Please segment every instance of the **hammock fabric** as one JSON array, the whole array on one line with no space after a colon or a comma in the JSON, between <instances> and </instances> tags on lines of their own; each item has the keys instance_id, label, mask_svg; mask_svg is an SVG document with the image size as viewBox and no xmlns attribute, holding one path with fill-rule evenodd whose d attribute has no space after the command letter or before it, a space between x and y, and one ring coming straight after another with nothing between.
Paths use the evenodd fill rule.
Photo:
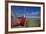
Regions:
<instances>
[{"instance_id":1,"label":"hammock fabric","mask_svg":"<svg viewBox=\"0 0 46 34\"><path fill-rule=\"evenodd\" d=\"M24 26L25 22L25 20L24 16L20 16L22 17L18 17L18 19L21 19L19 25Z\"/></svg>"}]
</instances>

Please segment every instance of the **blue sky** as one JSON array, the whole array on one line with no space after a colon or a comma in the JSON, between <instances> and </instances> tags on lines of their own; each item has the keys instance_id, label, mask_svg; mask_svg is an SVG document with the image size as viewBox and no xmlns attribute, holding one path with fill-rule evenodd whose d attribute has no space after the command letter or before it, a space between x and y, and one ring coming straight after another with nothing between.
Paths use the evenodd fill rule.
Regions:
<instances>
[{"instance_id":1,"label":"blue sky","mask_svg":"<svg viewBox=\"0 0 46 34\"><path fill-rule=\"evenodd\" d=\"M15 12L16 16L24 16L25 13L25 16L40 16L40 7L30 6L31 7L27 6L11 6L11 11L14 12Z\"/></svg>"}]
</instances>

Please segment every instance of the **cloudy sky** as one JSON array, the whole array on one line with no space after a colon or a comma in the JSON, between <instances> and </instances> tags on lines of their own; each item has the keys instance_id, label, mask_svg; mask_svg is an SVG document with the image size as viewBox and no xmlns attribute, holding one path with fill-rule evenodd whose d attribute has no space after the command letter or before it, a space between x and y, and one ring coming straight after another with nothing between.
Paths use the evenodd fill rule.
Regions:
<instances>
[{"instance_id":1,"label":"cloudy sky","mask_svg":"<svg viewBox=\"0 0 46 34\"><path fill-rule=\"evenodd\" d=\"M30 6L31 7L27 6L11 6L11 11L15 13L17 17L18 16L25 16L23 15L28 16L40 16L40 7Z\"/></svg>"}]
</instances>

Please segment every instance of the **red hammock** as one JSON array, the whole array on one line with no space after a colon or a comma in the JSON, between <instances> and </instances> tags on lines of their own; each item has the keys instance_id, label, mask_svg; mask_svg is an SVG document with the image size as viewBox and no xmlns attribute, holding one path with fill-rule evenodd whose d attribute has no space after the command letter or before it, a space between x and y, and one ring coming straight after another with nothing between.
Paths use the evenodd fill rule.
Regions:
<instances>
[{"instance_id":1,"label":"red hammock","mask_svg":"<svg viewBox=\"0 0 46 34\"><path fill-rule=\"evenodd\" d=\"M25 20L24 16L20 16L22 17L18 17L18 19L21 19L19 25L24 26L25 22Z\"/></svg>"}]
</instances>

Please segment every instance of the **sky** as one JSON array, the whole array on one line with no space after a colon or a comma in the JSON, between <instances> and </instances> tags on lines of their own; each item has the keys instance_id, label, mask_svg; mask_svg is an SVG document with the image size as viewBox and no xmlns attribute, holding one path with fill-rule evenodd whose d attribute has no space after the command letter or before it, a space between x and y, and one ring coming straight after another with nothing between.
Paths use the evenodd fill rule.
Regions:
<instances>
[{"instance_id":1,"label":"sky","mask_svg":"<svg viewBox=\"0 0 46 34\"><path fill-rule=\"evenodd\" d=\"M40 7L30 6L11 6L11 11L15 13L17 17L18 16L25 16L23 15L28 16L40 16L40 10L41 8Z\"/></svg>"}]
</instances>

